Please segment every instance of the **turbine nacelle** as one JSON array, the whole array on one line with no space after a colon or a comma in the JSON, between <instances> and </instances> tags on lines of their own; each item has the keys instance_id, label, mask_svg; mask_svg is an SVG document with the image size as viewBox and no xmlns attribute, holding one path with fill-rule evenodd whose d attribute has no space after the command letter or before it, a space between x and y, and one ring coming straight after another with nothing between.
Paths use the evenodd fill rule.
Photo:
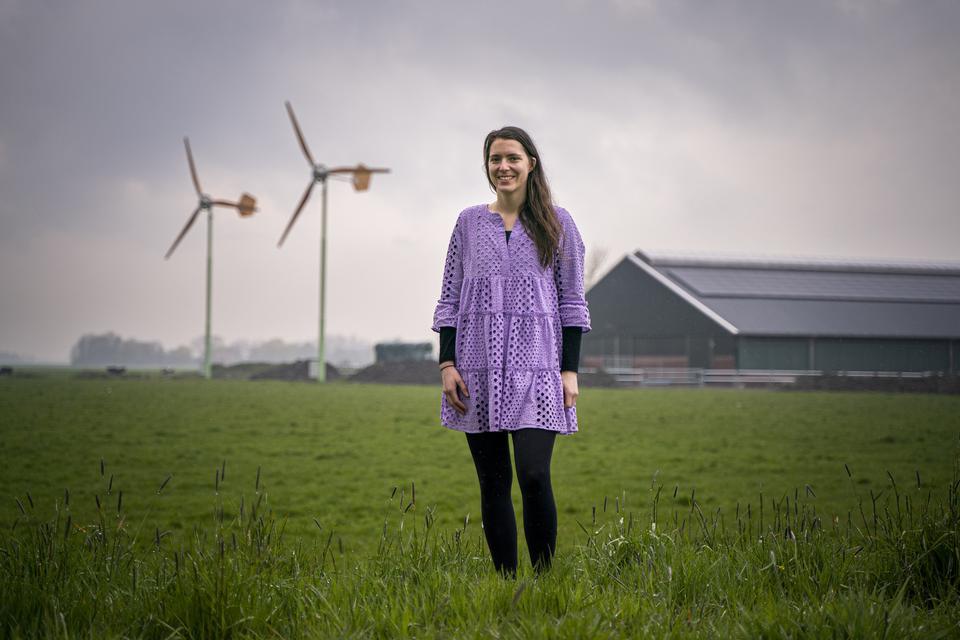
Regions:
<instances>
[{"instance_id":1,"label":"turbine nacelle","mask_svg":"<svg viewBox=\"0 0 960 640\"><path fill-rule=\"evenodd\" d=\"M354 172L353 175L353 185L356 191L366 191L369 187L372 175L371 171L367 169L364 165L360 164Z\"/></svg>"},{"instance_id":2,"label":"turbine nacelle","mask_svg":"<svg viewBox=\"0 0 960 640\"><path fill-rule=\"evenodd\" d=\"M237 205L238 213L241 217L248 217L258 210L256 207L256 201L254 197L247 193L243 193Z\"/></svg>"}]
</instances>

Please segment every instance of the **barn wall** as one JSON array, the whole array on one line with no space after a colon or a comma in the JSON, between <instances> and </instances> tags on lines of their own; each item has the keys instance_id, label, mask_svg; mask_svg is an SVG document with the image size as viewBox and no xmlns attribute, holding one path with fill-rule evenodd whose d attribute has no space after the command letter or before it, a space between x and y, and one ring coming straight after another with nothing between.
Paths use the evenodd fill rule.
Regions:
<instances>
[{"instance_id":1,"label":"barn wall","mask_svg":"<svg viewBox=\"0 0 960 640\"><path fill-rule=\"evenodd\" d=\"M817 339L815 350L815 368L819 370L833 371L950 371L950 342L946 340L842 339L834 339Z\"/></svg>"},{"instance_id":2,"label":"barn wall","mask_svg":"<svg viewBox=\"0 0 960 640\"><path fill-rule=\"evenodd\" d=\"M894 371L899 372L930 371L957 371L956 346L951 364L951 341L942 340L865 339L859 338L794 338L740 337L738 341L738 360L740 369L806 370L810 369L824 371Z\"/></svg>"},{"instance_id":3,"label":"barn wall","mask_svg":"<svg viewBox=\"0 0 960 640\"><path fill-rule=\"evenodd\" d=\"M582 359L585 366L664 367L733 368L735 360L734 341L729 333L662 284L649 276L625 258L586 294L591 315L592 331L583 336Z\"/></svg>"},{"instance_id":4,"label":"barn wall","mask_svg":"<svg viewBox=\"0 0 960 640\"><path fill-rule=\"evenodd\" d=\"M808 338L801 338L740 337L738 343L738 364L740 369L804 370L810 369L810 350Z\"/></svg>"}]
</instances>

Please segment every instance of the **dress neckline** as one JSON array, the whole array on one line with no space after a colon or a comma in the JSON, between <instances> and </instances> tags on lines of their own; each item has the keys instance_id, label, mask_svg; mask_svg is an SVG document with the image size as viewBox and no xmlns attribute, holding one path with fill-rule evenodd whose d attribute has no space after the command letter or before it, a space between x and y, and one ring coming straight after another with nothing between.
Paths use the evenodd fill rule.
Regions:
<instances>
[{"instance_id":1,"label":"dress neckline","mask_svg":"<svg viewBox=\"0 0 960 640\"><path fill-rule=\"evenodd\" d=\"M501 215L497 212L491 210L488 203L484 203L483 207L490 218L501 221L503 224L503 219ZM514 222L514 226L508 231L514 231L518 225L522 226L521 218L519 214ZM504 222L504 230L507 231L507 230Z\"/></svg>"}]
</instances>

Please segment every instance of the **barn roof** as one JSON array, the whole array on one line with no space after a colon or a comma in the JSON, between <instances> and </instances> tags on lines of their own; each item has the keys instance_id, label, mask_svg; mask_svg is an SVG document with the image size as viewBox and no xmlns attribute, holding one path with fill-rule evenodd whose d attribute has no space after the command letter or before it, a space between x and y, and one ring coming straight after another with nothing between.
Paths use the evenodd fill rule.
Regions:
<instances>
[{"instance_id":1,"label":"barn roof","mask_svg":"<svg viewBox=\"0 0 960 640\"><path fill-rule=\"evenodd\" d=\"M960 338L960 264L920 262L817 261L806 259L776 259L669 255L638 251L627 257L632 263L734 334L765 336L792 336L918 338Z\"/></svg>"}]
</instances>

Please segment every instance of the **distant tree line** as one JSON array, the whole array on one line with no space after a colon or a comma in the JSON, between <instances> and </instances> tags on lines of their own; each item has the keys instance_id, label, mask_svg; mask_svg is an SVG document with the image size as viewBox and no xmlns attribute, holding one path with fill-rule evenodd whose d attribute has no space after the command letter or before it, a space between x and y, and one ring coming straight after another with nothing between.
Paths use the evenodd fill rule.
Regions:
<instances>
[{"instance_id":1,"label":"distant tree line","mask_svg":"<svg viewBox=\"0 0 960 640\"><path fill-rule=\"evenodd\" d=\"M8 351L0 351L0 363L5 365L20 364L28 362L28 360L16 353Z\"/></svg>"},{"instance_id":2,"label":"distant tree line","mask_svg":"<svg viewBox=\"0 0 960 640\"><path fill-rule=\"evenodd\" d=\"M160 342L149 342L123 338L112 332L98 335L88 334L81 337L71 350L70 361L72 366L105 366L114 365L137 366L194 366L197 362L197 358L188 347L182 346L169 351L165 350Z\"/></svg>"},{"instance_id":3,"label":"distant tree line","mask_svg":"<svg viewBox=\"0 0 960 640\"><path fill-rule=\"evenodd\" d=\"M192 340L190 347L182 346L167 351L159 341L143 341L130 338L126 339L112 332L102 334L84 334L71 349L70 358L71 365L85 367L101 367L115 365L142 367L187 367L198 366L203 354L203 338ZM227 344L221 337L213 336L211 340L212 362L227 365L245 361L256 362L281 363L316 358L317 351L315 342L289 343L276 339L255 343L242 340ZM326 343L326 360L338 366L364 366L373 362L373 349L371 344L352 337L328 336Z\"/></svg>"}]
</instances>

